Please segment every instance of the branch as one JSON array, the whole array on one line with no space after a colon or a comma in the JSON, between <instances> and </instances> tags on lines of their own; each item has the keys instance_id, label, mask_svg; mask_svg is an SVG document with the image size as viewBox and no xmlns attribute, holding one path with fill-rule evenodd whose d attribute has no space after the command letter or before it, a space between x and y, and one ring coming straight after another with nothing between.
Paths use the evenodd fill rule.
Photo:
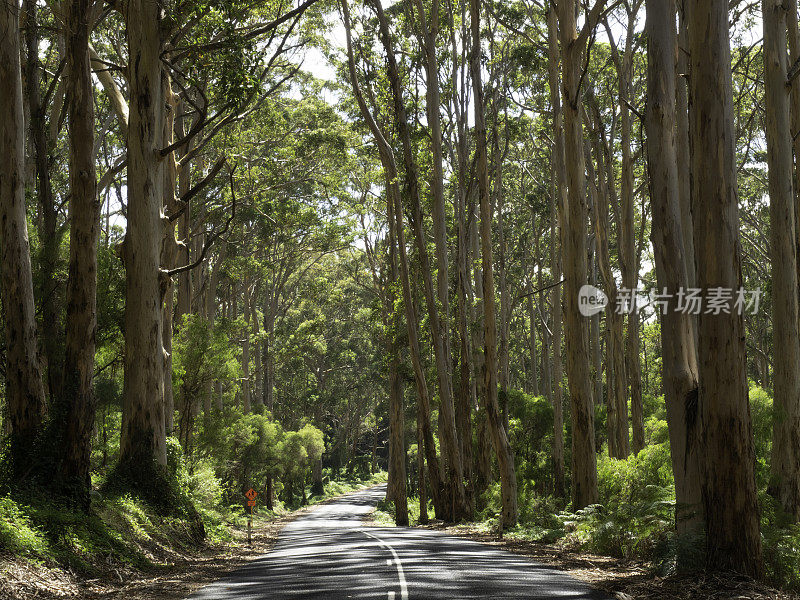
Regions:
<instances>
[{"instance_id":1,"label":"branch","mask_svg":"<svg viewBox=\"0 0 800 600\"><path fill-rule=\"evenodd\" d=\"M227 159L225 156L221 156L212 167L208 174L183 195L179 200L183 208L170 215L169 216L170 221L175 221L184 211L188 205L188 202L204 187L213 180L213 179L226 163Z\"/></svg>"},{"instance_id":2,"label":"branch","mask_svg":"<svg viewBox=\"0 0 800 600\"><path fill-rule=\"evenodd\" d=\"M251 30L241 36L242 41L252 39L275 29L285 22L293 18L301 15L319 0L306 0L303 4L279 17L271 22ZM216 42L211 42L206 44L185 46L174 48L170 50L166 50L165 54L169 53L182 52L173 58L175 62L191 52L199 52L217 49L225 46L230 42L227 40L221 40ZM242 32L240 28L236 33Z\"/></svg>"},{"instance_id":3,"label":"branch","mask_svg":"<svg viewBox=\"0 0 800 600\"><path fill-rule=\"evenodd\" d=\"M200 255L196 261L192 263L164 271L165 275L169 277L187 271L192 270L202 264L208 251L213 243L223 234L227 231L232 221L235 217L236 209L236 201L235 188L233 176L235 168L230 170L229 177L232 197L231 210L230 214L223 228L211 232L205 242L201 251Z\"/></svg>"}]
</instances>

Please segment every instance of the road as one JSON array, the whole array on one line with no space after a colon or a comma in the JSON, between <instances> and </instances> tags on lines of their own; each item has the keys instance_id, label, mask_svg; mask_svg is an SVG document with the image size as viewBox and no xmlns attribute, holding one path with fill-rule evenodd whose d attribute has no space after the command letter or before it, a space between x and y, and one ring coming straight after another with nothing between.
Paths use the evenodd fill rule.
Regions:
<instances>
[{"instance_id":1,"label":"road","mask_svg":"<svg viewBox=\"0 0 800 600\"><path fill-rule=\"evenodd\" d=\"M516 598L533 599L608 600L607 596L562 572L533 562L521 556L468 540L425 529L364 527L360 522L385 494L385 485L353 493L320 507L284 527L272 552L191 595L191 600L334 600L357 599L392 600L451 600Z\"/></svg>"}]
</instances>

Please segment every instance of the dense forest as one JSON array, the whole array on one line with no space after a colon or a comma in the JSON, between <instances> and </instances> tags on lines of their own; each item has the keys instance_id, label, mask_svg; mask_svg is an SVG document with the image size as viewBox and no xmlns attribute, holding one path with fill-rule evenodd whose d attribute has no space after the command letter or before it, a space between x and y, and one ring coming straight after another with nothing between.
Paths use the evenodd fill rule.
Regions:
<instances>
[{"instance_id":1,"label":"dense forest","mask_svg":"<svg viewBox=\"0 0 800 600\"><path fill-rule=\"evenodd\" d=\"M48 532L55 518L29 498L46 496L65 514L98 518L116 498L135 498L157 514L184 519L198 544L231 512L245 513L244 491L254 488L265 511L289 510L324 496L335 482L389 479L380 512L397 525L474 522L507 536L644 561L657 573L736 572L787 590L800 587L800 33L797 2L720 0L403 0L207 1L201 0L4 0L0 5L0 234L2 245L0 554L25 555L19 531ZM71 541L59 533L49 542L63 550Z\"/></svg>"}]
</instances>

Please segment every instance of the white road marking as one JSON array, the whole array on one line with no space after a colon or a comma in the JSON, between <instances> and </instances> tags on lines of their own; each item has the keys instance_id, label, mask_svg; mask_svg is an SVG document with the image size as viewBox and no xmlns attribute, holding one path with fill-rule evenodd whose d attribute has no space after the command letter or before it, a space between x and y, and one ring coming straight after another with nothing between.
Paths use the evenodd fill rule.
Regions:
<instances>
[{"instance_id":1,"label":"white road marking","mask_svg":"<svg viewBox=\"0 0 800 600\"><path fill-rule=\"evenodd\" d=\"M366 535L376 540L381 545L391 552L397 569L400 588L400 596L401 600L408 600L408 594L407 585L401 561L399 556L392 546L378 537L366 531L361 531ZM394 592L389 592L389 600L394 599ZM387 563L391 565L391 561L387 559Z\"/></svg>"}]
</instances>

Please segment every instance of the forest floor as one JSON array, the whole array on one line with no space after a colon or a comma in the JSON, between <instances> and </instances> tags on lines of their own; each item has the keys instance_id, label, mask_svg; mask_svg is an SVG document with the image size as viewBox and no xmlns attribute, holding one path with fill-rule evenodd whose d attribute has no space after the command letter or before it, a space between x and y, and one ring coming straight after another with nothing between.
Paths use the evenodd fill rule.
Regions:
<instances>
[{"instance_id":1,"label":"forest floor","mask_svg":"<svg viewBox=\"0 0 800 600\"><path fill-rule=\"evenodd\" d=\"M534 561L554 567L588 583L620 600L800 600L800 596L775 589L747 578L733 574L715 575L702 573L689 575L658 576L648 563L644 562L586 553L577 549L535 541L503 537L494 532L487 531L485 524L475 523L452 525L433 520L429 524L416 526L443 532L455 536L462 537L528 557ZM386 527L386 518L374 519L374 512L366 517L364 525Z\"/></svg>"}]
</instances>

